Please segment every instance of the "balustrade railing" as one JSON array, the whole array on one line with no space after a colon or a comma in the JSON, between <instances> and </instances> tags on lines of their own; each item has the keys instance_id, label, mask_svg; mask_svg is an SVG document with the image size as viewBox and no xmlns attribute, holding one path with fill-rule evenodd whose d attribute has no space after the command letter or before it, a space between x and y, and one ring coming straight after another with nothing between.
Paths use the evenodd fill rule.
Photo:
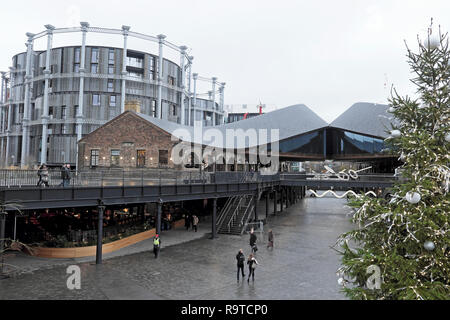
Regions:
<instances>
[{"instance_id":1,"label":"balustrade railing","mask_svg":"<svg viewBox=\"0 0 450 320\"><path fill-rule=\"evenodd\" d=\"M307 174L279 173L272 175L265 175L258 172L208 172L195 170L178 170L167 168L147 168L132 170L109 168L111 169L101 169L78 171L70 171L70 179L66 181L66 186L140 186L163 185L208 184L253 183L278 182L284 180L335 180L358 181L392 182L398 178L393 175L378 175L374 174L366 175L359 175L355 180L352 176L347 179L337 176L331 176L328 174ZM38 186L40 179L37 170L26 170L0 169L0 187L7 187ZM64 185L60 169L52 169L48 171L47 183L42 183L42 186L56 187Z\"/></svg>"}]
</instances>

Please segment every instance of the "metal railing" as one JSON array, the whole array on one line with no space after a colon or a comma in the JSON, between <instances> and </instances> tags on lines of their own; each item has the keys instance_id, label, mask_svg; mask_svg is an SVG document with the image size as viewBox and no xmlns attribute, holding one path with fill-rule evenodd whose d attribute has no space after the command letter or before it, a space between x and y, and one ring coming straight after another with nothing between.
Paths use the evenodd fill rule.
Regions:
<instances>
[{"instance_id":1,"label":"metal railing","mask_svg":"<svg viewBox=\"0 0 450 320\"><path fill-rule=\"evenodd\" d=\"M208 172L195 170L177 170L169 168L147 168L130 170L119 168L111 168L107 169L101 169L78 171L71 171L67 186L140 186L163 185L210 184L247 183L255 183L276 182L290 180L322 180L380 182L392 182L398 179L398 177L391 175L369 174L371 175L361 174L355 179L351 178L347 180L340 179L339 177L325 174L307 174L279 173L272 175L264 175L258 172L246 172L242 171L234 172ZM8 187L37 186L39 181L38 170L26 170L0 169L0 187ZM52 169L48 171L48 177L47 182L49 187L63 186L63 181L60 169Z\"/></svg>"}]
</instances>

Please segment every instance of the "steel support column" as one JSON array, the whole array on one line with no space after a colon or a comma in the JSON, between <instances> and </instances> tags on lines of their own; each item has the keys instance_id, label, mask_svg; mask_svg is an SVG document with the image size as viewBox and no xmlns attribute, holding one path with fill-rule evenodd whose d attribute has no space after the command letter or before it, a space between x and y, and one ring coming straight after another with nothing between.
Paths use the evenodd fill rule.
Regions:
<instances>
[{"instance_id":1,"label":"steel support column","mask_svg":"<svg viewBox=\"0 0 450 320\"><path fill-rule=\"evenodd\" d=\"M193 125L195 128L196 124L196 115L197 97L197 83L198 75L197 73L193 73L193 78L194 82L193 87L194 87L193 92L193 109L192 107L193 113ZM201 118L200 120L202 120Z\"/></svg>"},{"instance_id":2,"label":"steel support column","mask_svg":"<svg viewBox=\"0 0 450 320\"><path fill-rule=\"evenodd\" d=\"M163 74L163 48L164 40L167 36L161 34L157 36L159 40L159 46L158 67L158 75L157 79L158 83L158 90L157 109L157 118L162 118L162 94Z\"/></svg>"},{"instance_id":3,"label":"steel support column","mask_svg":"<svg viewBox=\"0 0 450 320\"><path fill-rule=\"evenodd\" d=\"M25 81L24 104L24 110L22 122L22 137L21 160L21 168L23 169L27 164L26 158L27 158L29 150L28 151L29 129L29 115L31 107L31 85L33 76L32 75L32 70L31 65L32 61L33 41L34 34L30 33L27 33L28 40L27 41L27 50L25 72Z\"/></svg>"},{"instance_id":4,"label":"steel support column","mask_svg":"<svg viewBox=\"0 0 450 320\"><path fill-rule=\"evenodd\" d=\"M274 216L277 212L277 192L275 189L273 193L274 201Z\"/></svg>"},{"instance_id":5,"label":"steel support column","mask_svg":"<svg viewBox=\"0 0 450 320\"><path fill-rule=\"evenodd\" d=\"M216 97L215 90L215 86L217 79L216 77L212 77L212 101L213 107L212 105L213 111L213 126L216 126L216 114L217 110L215 104L215 95Z\"/></svg>"},{"instance_id":6,"label":"steel support column","mask_svg":"<svg viewBox=\"0 0 450 320\"><path fill-rule=\"evenodd\" d=\"M100 205L96 208L98 208L98 223L97 238L96 259L96 264L102 264L102 255L103 235L103 216L105 208L105 206L101 205Z\"/></svg>"},{"instance_id":7,"label":"steel support column","mask_svg":"<svg viewBox=\"0 0 450 320\"><path fill-rule=\"evenodd\" d=\"M185 112L186 111L185 104L186 100L185 89L185 79L186 75L185 70L185 56L187 48L186 46L181 46L179 47L180 51L180 60L181 76L181 80L180 85L182 90L181 91L181 101L180 105L181 109L181 123L182 125L186 125L186 121Z\"/></svg>"},{"instance_id":8,"label":"steel support column","mask_svg":"<svg viewBox=\"0 0 450 320\"><path fill-rule=\"evenodd\" d=\"M126 58L127 60L127 40L130 27L128 26L123 25L122 28L122 32L124 39L123 51L122 60L122 73L121 71L122 79L121 100L121 112L122 114L125 110L126 90L126 82L127 72L126 67L127 63Z\"/></svg>"},{"instance_id":9,"label":"steel support column","mask_svg":"<svg viewBox=\"0 0 450 320\"><path fill-rule=\"evenodd\" d=\"M254 205L254 216L255 222L258 221L258 214L257 210L258 198L258 193L257 191L254 195L253 199Z\"/></svg>"},{"instance_id":10,"label":"steel support column","mask_svg":"<svg viewBox=\"0 0 450 320\"><path fill-rule=\"evenodd\" d=\"M162 202L161 198L157 204L157 218L156 229L156 233L159 235L161 232L161 224L162 206Z\"/></svg>"},{"instance_id":11,"label":"steel support column","mask_svg":"<svg viewBox=\"0 0 450 320\"><path fill-rule=\"evenodd\" d=\"M46 25L48 39L47 40L46 62L45 64L46 68L44 71L45 80L44 95L44 100L43 113L41 117L42 119L42 133L41 152L41 156L40 163L44 165L47 161L47 145L48 131L49 109L49 83L51 71L50 69L51 55L53 35L53 31L55 27L51 25Z\"/></svg>"}]
</instances>

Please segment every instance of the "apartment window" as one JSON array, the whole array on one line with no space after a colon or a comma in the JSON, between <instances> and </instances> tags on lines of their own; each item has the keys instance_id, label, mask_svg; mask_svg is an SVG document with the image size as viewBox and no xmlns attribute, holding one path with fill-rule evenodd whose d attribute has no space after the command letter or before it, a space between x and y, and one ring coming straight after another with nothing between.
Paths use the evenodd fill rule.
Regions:
<instances>
[{"instance_id":1,"label":"apartment window","mask_svg":"<svg viewBox=\"0 0 450 320\"><path fill-rule=\"evenodd\" d=\"M153 57L149 57L149 67L150 65L149 74L149 78L152 80L156 79L155 78L155 58Z\"/></svg>"},{"instance_id":2,"label":"apartment window","mask_svg":"<svg viewBox=\"0 0 450 320\"><path fill-rule=\"evenodd\" d=\"M157 117L156 110L157 109L156 106L157 101L156 100L152 100L151 105L153 118L154 116L155 118Z\"/></svg>"},{"instance_id":3,"label":"apartment window","mask_svg":"<svg viewBox=\"0 0 450 320\"><path fill-rule=\"evenodd\" d=\"M68 128L66 124L61 124L61 134L68 134Z\"/></svg>"},{"instance_id":4,"label":"apartment window","mask_svg":"<svg viewBox=\"0 0 450 320\"><path fill-rule=\"evenodd\" d=\"M79 107L80 106L76 105L74 107L74 112L73 117L76 118L78 114Z\"/></svg>"},{"instance_id":5,"label":"apartment window","mask_svg":"<svg viewBox=\"0 0 450 320\"><path fill-rule=\"evenodd\" d=\"M109 49L108 58L108 63L110 64L114 64L115 62L115 54L114 49Z\"/></svg>"},{"instance_id":6,"label":"apartment window","mask_svg":"<svg viewBox=\"0 0 450 320\"><path fill-rule=\"evenodd\" d=\"M53 119L53 107L49 107L49 118L52 119Z\"/></svg>"},{"instance_id":7,"label":"apartment window","mask_svg":"<svg viewBox=\"0 0 450 320\"><path fill-rule=\"evenodd\" d=\"M93 94L92 97L92 105L96 106L100 106L101 102L100 104L101 101L100 100L100 95L98 94Z\"/></svg>"},{"instance_id":8,"label":"apartment window","mask_svg":"<svg viewBox=\"0 0 450 320\"><path fill-rule=\"evenodd\" d=\"M137 167L141 167L139 168L145 167L145 164L146 150L137 150Z\"/></svg>"},{"instance_id":9,"label":"apartment window","mask_svg":"<svg viewBox=\"0 0 450 320\"><path fill-rule=\"evenodd\" d=\"M66 106L62 106L61 109L61 119L66 119Z\"/></svg>"},{"instance_id":10,"label":"apartment window","mask_svg":"<svg viewBox=\"0 0 450 320\"><path fill-rule=\"evenodd\" d=\"M91 66L91 73L93 74L97 74L98 72L98 64L96 63L92 63Z\"/></svg>"},{"instance_id":11,"label":"apartment window","mask_svg":"<svg viewBox=\"0 0 450 320\"><path fill-rule=\"evenodd\" d=\"M99 149L91 149L90 160L90 165L93 166L98 166L99 162Z\"/></svg>"},{"instance_id":12,"label":"apartment window","mask_svg":"<svg viewBox=\"0 0 450 320\"><path fill-rule=\"evenodd\" d=\"M171 76L168 76L168 83L169 85L173 85L174 87L175 83L175 78Z\"/></svg>"},{"instance_id":13,"label":"apartment window","mask_svg":"<svg viewBox=\"0 0 450 320\"><path fill-rule=\"evenodd\" d=\"M168 163L168 150L159 150L159 164L162 165L167 165Z\"/></svg>"},{"instance_id":14,"label":"apartment window","mask_svg":"<svg viewBox=\"0 0 450 320\"><path fill-rule=\"evenodd\" d=\"M80 64L79 63L75 63L74 66L73 71L74 73L78 73L80 69Z\"/></svg>"},{"instance_id":15,"label":"apartment window","mask_svg":"<svg viewBox=\"0 0 450 320\"><path fill-rule=\"evenodd\" d=\"M116 105L116 97L115 95L111 95L110 97L109 106L111 107L115 107Z\"/></svg>"},{"instance_id":16,"label":"apartment window","mask_svg":"<svg viewBox=\"0 0 450 320\"><path fill-rule=\"evenodd\" d=\"M175 116L177 115L176 105L172 105L172 115Z\"/></svg>"},{"instance_id":17,"label":"apartment window","mask_svg":"<svg viewBox=\"0 0 450 320\"><path fill-rule=\"evenodd\" d=\"M114 90L114 80L110 79L109 78L107 85L107 91L109 92L113 92Z\"/></svg>"},{"instance_id":18,"label":"apartment window","mask_svg":"<svg viewBox=\"0 0 450 320\"><path fill-rule=\"evenodd\" d=\"M113 166L119 166L120 164L120 150L111 150L111 158L110 165Z\"/></svg>"},{"instance_id":19,"label":"apartment window","mask_svg":"<svg viewBox=\"0 0 450 320\"><path fill-rule=\"evenodd\" d=\"M79 48L75 48L74 53L74 63L78 63L79 65L80 61L80 54L81 50L80 52L81 49Z\"/></svg>"},{"instance_id":20,"label":"apartment window","mask_svg":"<svg viewBox=\"0 0 450 320\"><path fill-rule=\"evenodd\" d=\"M92 48L91 55L91 63L98 63L99 61L99 49L97 48Z\"/></svg>"},{"instance_id":21,"label":"apartment window","mask_svg":"<svg viewBox=\"0 0 450 320\"><path fill-rule=\"evenodd\" d=\"M108 65L108 74L114 74L114 65L110 65L112 64Z\"/></svg>"}]
</instances>

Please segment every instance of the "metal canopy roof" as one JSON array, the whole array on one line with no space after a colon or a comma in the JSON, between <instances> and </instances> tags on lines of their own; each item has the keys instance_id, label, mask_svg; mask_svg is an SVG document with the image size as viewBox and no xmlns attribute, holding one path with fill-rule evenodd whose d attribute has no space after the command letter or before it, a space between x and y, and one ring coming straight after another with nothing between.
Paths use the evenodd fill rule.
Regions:
<instances>
[{"instance_id":1,"label":"metal canopy roof","mask_svg":"<svg viewBox=\"0 0 450 320\"><path fill-rule=\"evenodd\" d=\"M354 104L332 122L329 126L342 129L369 135L385 138L389 135L386 131L391 129L391 123L394 123L390 118L393 116L386 111L389 109L388 105L360 102Z\"/></svg>"}]
</instances>

